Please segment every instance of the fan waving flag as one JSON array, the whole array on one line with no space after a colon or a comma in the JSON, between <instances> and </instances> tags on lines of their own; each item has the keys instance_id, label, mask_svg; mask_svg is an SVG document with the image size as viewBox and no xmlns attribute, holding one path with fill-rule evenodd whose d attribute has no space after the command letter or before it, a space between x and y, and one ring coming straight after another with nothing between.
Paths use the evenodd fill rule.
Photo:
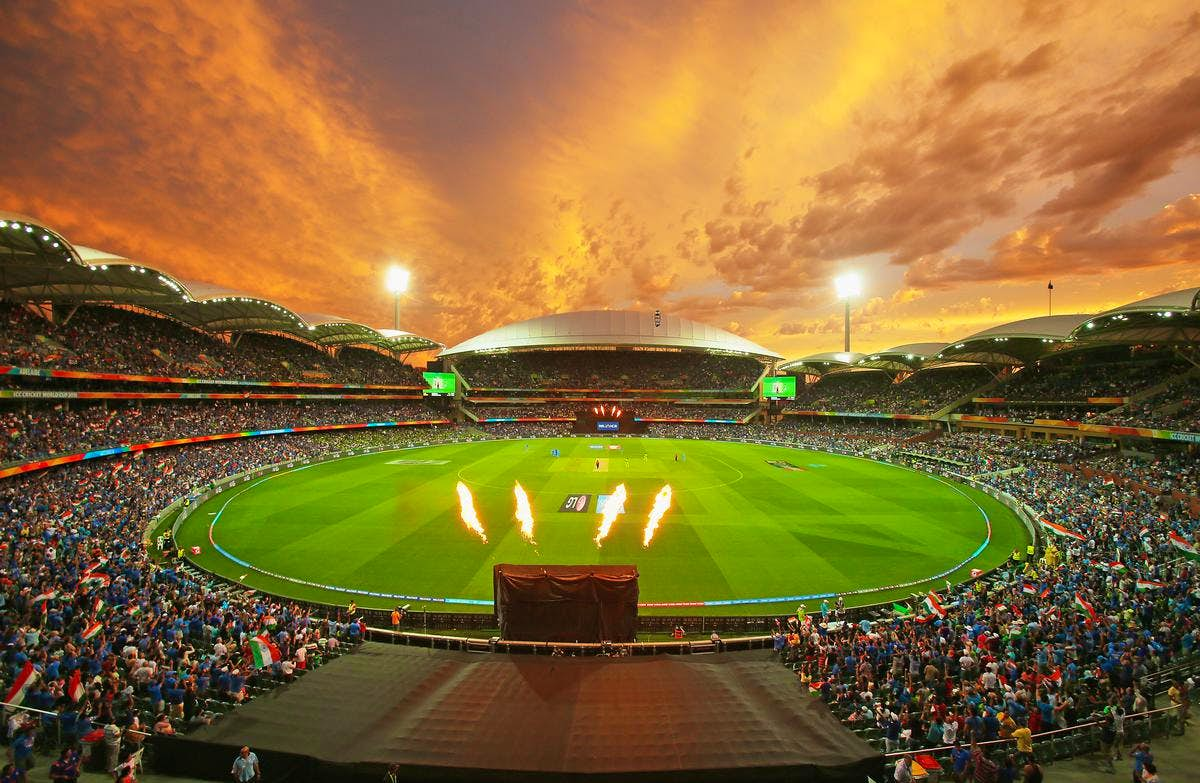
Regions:
<instances>
[{"instance_id":1,"label":"fan waving flag","mask_svg":"<svg viewBox=\"0 0 1200 783\"><path fill-rule=\"evenodd\" d=\"M71 698L73 702L79 702L83 698L85 691L81 677L81 669L76 669L72 674L68 684L67 695Z\"/></svg>"},{"instance_id":2,"label":"fan waving flag","mask_svg":"<svg viewBox=\"0 0 1200 783\"><path fill-rule=\"evenodd\" d=\"M250 639L250 644L254 659L254 664L256 668L262 668L280 662L282 658L281 654L277 646L264 634Z\"/></svg>"},{"instance_id":3,"label":"fan waving flag","mask_svg":"<svg viewBox=\"0 0 1200 783\"><path fill-rule=\"evenodd\" d=\"M83 631L81 635L83 640L87 641L96 637L102 631L102 623L93 620Z\"/></svg>"},{"instance_id":4,"label":"fan waving flag","mask_svg":"<svg viewBox=\"0 0 1200 783\"><path fill-rule=\"evenodd\" d=\"M1172 532L1169 537L1173 545L1184 553L1193 557L1200 555L1200 551L1194 543L1189 541L1176 533Z\"/></svg>"},{"instance_id":5,"label":"fan waving flag","mask_svg":"<svg viewBox=\"0 0 1200 783\"><path fill-rule=\"evenodd\" d=\"M1041 519L1041 524L1055 534L1061 536L1072 538L1081 541L1086 540L1084 536L1061 525L1056 524L1046 519Z\"/></svg>"},{"instance_id":6,"label":"fan waving flag","mask_svg":"<svg viewBox=\"0 0 1200 783\"><path fill-rule=\"evenodd\" d=\"M1088 624L1094 623L1099 619L1092 604L1082 597L1081 593L1075 592L1075 605L1083 612L1087 615L1087 620Z\"/></svg>"},{"instance_id":7,"label":"fan waving flag","mask_svg":"<svg viewBox=\"0 0 1200 783\"><path fill-rule=\"evenodd\" d=\"M941 604L936 594L931 591L924 600L924 605L930 614L935 614L940 618L944 618L946 613L944 608Z\"/></svg>"},{"instance_id":8,"label":"fan waving flag","mask_svg":"<svg viewBox=\"0 0 1200 783\"><path fill-rule=\"evenodd\" d=\"M1022 590L1023 593L1027 595L1035 595L1037 591L1036 587L1032 584L1028 583L1024 583Z\"/></svg>"},{"instance_id":9,"label":"fan waving flag","mask_svg":"<svg viewBox=\"0 0 1200 783\"><path fill-rule=\"evenodd\" d=\"M6 695L4 701L10 706L6 706L5 712L13 712L22 702L26 693L36 680L38 675L31 661L27 661L15 680L10 690Z\"/></svg>"}]
</instances>

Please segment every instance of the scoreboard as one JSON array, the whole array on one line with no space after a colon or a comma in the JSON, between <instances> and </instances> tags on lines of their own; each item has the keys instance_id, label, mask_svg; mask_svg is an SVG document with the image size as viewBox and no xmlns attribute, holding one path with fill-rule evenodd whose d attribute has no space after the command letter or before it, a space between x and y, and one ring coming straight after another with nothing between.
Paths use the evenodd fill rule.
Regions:
<instances>
[{"instance_id":1,"label":"scoreboard","mask_svg":"<svg viewBox=\"0 0 1200 783\"><path fill-rule=\"evenodd\" d=\"M646 427L645 423L636 421L633 412L617 404L607 403L589 406L576 412L574 432L581 434L619 434L644 432Z\"/></svg>"}]
</instances>

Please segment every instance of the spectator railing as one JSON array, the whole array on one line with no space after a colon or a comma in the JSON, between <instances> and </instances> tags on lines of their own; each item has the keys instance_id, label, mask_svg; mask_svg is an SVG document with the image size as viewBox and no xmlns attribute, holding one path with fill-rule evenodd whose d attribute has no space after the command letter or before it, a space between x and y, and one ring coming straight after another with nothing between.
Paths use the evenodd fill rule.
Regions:
<instances>
[{"instance_id":1,"label":"spectator railing","mask_svg":"<svg viewBox=\"0 0 1200 783\"><path fill-rule=\"evenodd\" d=\"M570 655L613 655L698 654L772 648L774 640L772 636L755 636L726 639L677 640L648 642L625 642L577 643L504 640L498 637L484 638L398 631L367 626L367 638L374 641L386 641L392 644L466 651L514 654L551 655L557 654Z\"/></svg>"},{"instance_id":2,"label":"spectator railing","mask_svg":"<svg viewBox=\"0 0 1200 783\"><path fill-rule=\"evenodd\" d=\"M1100 747L1099 723L1094 720L1069 727L1040 732L1032 737L1034 757L1041 763L1047 763L1093 752ZM1161 734L1166 735L1174 725L1178 708L1170 706L1124 716L1124 739L1126 743L1147 741L1154 733L1157 726ZM894 765L896 760L910 753L930 754L941 762L946 760L954 746L940 745L932 747L916 747L910 750L888 752L883 755ZM1016 740L1010 737L976 743L979 747L986 748L1015 745Z\"/></svg>"}]
</instances>

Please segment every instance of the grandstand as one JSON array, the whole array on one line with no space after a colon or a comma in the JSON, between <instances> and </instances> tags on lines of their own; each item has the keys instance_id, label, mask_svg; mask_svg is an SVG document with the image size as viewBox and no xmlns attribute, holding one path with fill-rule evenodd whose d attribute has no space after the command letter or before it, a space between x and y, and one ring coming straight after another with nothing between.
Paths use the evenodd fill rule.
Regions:
<instances>
[{"instance_id":1,"label":"grandstand","mask_svg":"<svg viewBox=\"0 0 1200 783\"><path fill-rule=\"evenodd\" d=\"M556 314L501 327L442 350L438 360L462 380L456 398L430 401L408 355L441 347L436 341L328 317L302 316L264 299L212 289L115 256L80 248L32 218L4 213L0 222L0 355L5 382L0 391L0 542L8 580L3 584L6 687L51 745L118 723L135 753L147 727L165 768L173 759L168 735L187 736L189 752L225 751L251 728L286 723L287 710L319 705L343 688L369 689L384 665L403 672L373 710L345 718L387 725L388 754L359 757L373 775L387 759L401 759L414 777L433 764L449 779L455 748L528 748L528 737L497 733L482 745L417 746L388 716L396 704L426 690L450 694L429 707L430 723L464 721L451 685L501 678L531 711L546 692L581 693L590 662L615 682L643 655L655 663L618 702L588 701L596 710L643 705L658 681L717 689L745 742L772 730L760 716L775 713L789 729L822 726L838 757L814 760L792 736L771 764L739 752L700 754L727 740L697 731L696 755L731 777L781 778L808 766L880 773L885 753L922 749L949 763L949 744L970 734L1003 747L1018 725L1030 728L1039 757L1066 757L1095 747L1097 713L1109 706L1125 710L1129 739L1180 727L1180 687L1197 670L1196 543L1200 504L1200 288L1174 292L1095 315L1067 315L1005 323L949 343L916 343L871 353L821 353L790 361L741 337L673 315L611 311ZM806 599L784 613L646 615L642 644L579 645L568 677L548 655L527 666L518 654L552 650L492 638L491 616L413 610L393 624L390 611L317 603L205 572L166 535L181 514L223 489L275 471L364 452L570 435L581 408L615 403L627 406L651 437L758 443L859 457L935 475L995 497L1029 524L1032 550L982 573L893 601ZM523 756L519 762L541 772L647 772L678 763L646 750L623 768L554 767L563 759ZM766 402L757 385L775 371L801 378L795 400ZM304 766L294 738L281 730L258 735L280 764ZM380 651L379 640L455 648L443 658ZM598 732L587 747L600 757L629 738ZM317 778L349 775L323 746ZM809 714L820 701L847 729L839 734ZM472 710L510 708L475 689ZM684 626L691 637L679 643L658 633ZM574 703L566 697L552 703L560 718ZM11 692L34 669L41 680ZM512 659L466 655L501 650ZM697 769L671 766L681 780Z\"/></svg>"}]
</instances>

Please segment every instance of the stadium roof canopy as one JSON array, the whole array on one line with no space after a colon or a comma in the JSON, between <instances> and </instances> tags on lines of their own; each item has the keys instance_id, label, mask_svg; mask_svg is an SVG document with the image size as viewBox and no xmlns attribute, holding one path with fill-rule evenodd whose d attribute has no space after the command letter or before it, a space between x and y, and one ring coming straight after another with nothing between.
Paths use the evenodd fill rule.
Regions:
<instances>
[{"instance_id":1,"label":"stadium roof canopy","mask_svg":"<svg viewBox=\"0 0 1200 783\"><path fill-rule=\"evenodd\" d=\"M68 305L99 304L135 306L167 316L192 327L212 332L281 332L322 346L369 345L397 352L427 351L441 347L440 343L405 332L377 329L333 316L303 316L282 305L266 299L204 283L187 281L107 252L71 244L59 234L23 216L0 212L0 297L19 302L49 302Z\"/></svg>"},{"instance_id":2,"label":"stadium roof canopy","mask_svg":"<svg viewBox=\"0 0 1200 783\"><path fill-rule=\"evenodd\" d=\"M655 326L654 313L626 311L600 310L553 314L505 325L468 339L441 352L441 357L503 351L560 348L618 347L623 348L675 348L688 350L724 352L749 356L764 360L781 359L779 355L728 331L665 313L661 317L661 325Z\"/></svg>"},{"instance_id":3,"label":"stadium roof canopy","mask_svg":"<svg viewBox=\"0 0 1200 783\"><path fill-rule=\"evenodd\" d=\"M1045 316L1020 320L987 329L948 345L935 356L942 361L971 362L986 364L1023 364L1035 361L1072 346L1068 341L1073 331L1091 317L1085 314Z\"/></svg>"},{"instance_id":4,"label":"stadium roof canopy","mask_svg":"<svg viewBox=\"0 0 1200 783\"><path fill-rule=\"evenodd\" d=\"M884 370L892 372L910 371L919 369L928 360L935 357L948 346L944 343L914 343L899 346L865 355L854 364L858 367Z\"/></svg>"},{"instance_id":5,"label":"stadium roof canopy","mask_svg":"<svg viewBox=\"0 0 1200 783\"><path fill-rule=\"evenodd\" d=\"M778 366L776 370L791 373L804 373L821 375L832 371L850 368L866 355L854 352L824 352L786 362Z\"/></svg>"},{"instance_id":6,"label":"stadium roof canopy","mask_svg":"<svg viewBox=\"0 0 1200 783\"><path fill-rule=\"evenodd\" d=\"M1200 341L1200 288L1189 288L1144 299L1109 310L1090 318L1074 330L1072 338L1082 343L1194 343Z\"/></svg>"}]
</instances>

